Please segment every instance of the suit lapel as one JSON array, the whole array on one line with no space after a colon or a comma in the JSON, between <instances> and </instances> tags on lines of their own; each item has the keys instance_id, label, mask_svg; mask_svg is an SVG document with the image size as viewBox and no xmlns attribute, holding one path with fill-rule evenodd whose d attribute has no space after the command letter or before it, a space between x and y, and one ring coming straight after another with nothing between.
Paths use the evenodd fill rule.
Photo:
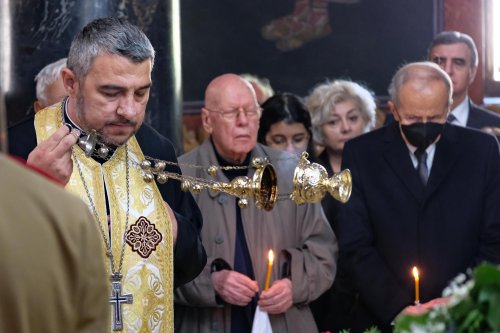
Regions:
<instances>
[{"instance_id":1,"label":"suit lapel","mask_svg":"<svg viewBox=\"0 0 500 333\"><path fill-rule=\"evenodd\" d=\"M390 167L403 184L404 184L417 200L421 200L424 188L412 163L409 151L401 136L398 123L396 122L388 126L387 127L384 137L385 147L383 155Z\"/></svg>"},{"instance_id":2,"label":"suit lapel","mask_svg":"<svg viewBox=\"0 0 500 333\"><path fill-rule=\"evenodd\" d=\"M467 127L476 128L480 128L480 119L478 119L478 114L475 110L475 106L469 99L469 111L468 118L466 124Z\"/></svg>"},{"instance_id":3,"label":"suit lapel","mask_svg":"<svg viewBox=\"0 0 500 333\"><path fill-rule=\"evenodd\" d=\"M457 134L454 126L452 125L446 124L440 139L436 145L436 149L432 166L425 192L426 199L430 197L432 194L439 186L449 173L458 158L460 146L457 142Z\"/></svg>"}]
</instances>

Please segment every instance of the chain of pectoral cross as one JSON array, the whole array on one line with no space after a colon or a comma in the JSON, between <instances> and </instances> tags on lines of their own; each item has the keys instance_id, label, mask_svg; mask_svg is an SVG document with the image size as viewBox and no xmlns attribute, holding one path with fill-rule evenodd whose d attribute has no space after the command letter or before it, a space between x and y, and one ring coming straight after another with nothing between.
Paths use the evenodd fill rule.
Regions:
<instances>
[{"instance_id":1,"label":"chain of pectoral cross","mask_svg":"<svg viewBox=\"0 0 500 333\"><path fill-rule=\"evenodd\" d=\"M127 212L119 262L117 271L115 268L114 257L112 250L111 237L107 238L105 233L103 223L102 223L86 182L80 164L73 149L72 153L72 157L76 165L94 215L106 248L106 255L110 260L111 278L111 295L108 302L113 306L113 318L112 325L113 331L119 331L123 330L123 325L122 304L133 304L133 295L129 294L121 295L122 285L122 273L121 275L126 245L126 233L129 222L130 210L130 184L129 169L128 146L125 146L126 175L127 210Z\"/></svg>"}]
</instances>

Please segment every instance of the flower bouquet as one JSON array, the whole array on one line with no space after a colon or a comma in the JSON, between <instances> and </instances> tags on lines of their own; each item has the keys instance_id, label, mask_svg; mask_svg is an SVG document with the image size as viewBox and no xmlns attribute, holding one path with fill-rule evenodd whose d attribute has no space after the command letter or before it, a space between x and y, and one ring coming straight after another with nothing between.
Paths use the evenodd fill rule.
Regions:
<instances>
[{"instance_id":1,"label":"flower bouquet","mask_svg":"<svg viewBox=\"0 0 500 333\"><path fill-rule=\"evenodd\" d=\"M443 292L443 297L449 298L449 303L436 307L424 314L416 316L412 315L403 315L397 318L394 332L399 333L484 333L500 333L500 267L489 264L481 264L470 274L472 278L468 279L465 274L458 275Z\"/></svg>"}]
</instances>

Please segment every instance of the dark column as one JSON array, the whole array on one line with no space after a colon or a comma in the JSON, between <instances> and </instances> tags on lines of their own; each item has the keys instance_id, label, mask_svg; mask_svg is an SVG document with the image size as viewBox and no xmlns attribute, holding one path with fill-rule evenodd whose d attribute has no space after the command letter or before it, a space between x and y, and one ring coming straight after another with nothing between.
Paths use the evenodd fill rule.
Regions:
<instances>
[{"instance_id":1,"label":"dark column","mask_svg":"<svg viewBox=\"0 0 500 333\"><path fill-rule=\"evenodd\" d=\"M143 24L148 28L143 28L150 39L156 51L156 55L155 66L153 72L153 87L148 105L147 117L147 121L162 134L171 140L174 144L178 153L180 153L182 148L181 134L181 105L182 99L181 86L180 27L179 0L159 0L155 11L152 5L150 9L154 14L152 22ZM151 3L151 1L137 0L144 4Z\"/></svg>"},{"instance_id":2,"label":"dark column","mask_svg":"<svg viewBox=\"0 0 500 333\"><path fill-rule=\"evenodd\" d=\"M7 108L8 124L12 125L29 117L33 114L32 104L35 99L35 89L34 78L40 69L49 63L66 56L73 37L85 24L98 17L113 16L125 17L132 23L140 26L150 39L157 53L153 77L154 83L147 109L147 121L161 133L172 140L176 148L180 148L180 66L178 41L172 41L173 35L177 36L179 31L178 0L104 0L80 1L62 0L58 1L44 0L0 0L0 46L0 84L4 86Z\"/></svg>"}]
</instances>

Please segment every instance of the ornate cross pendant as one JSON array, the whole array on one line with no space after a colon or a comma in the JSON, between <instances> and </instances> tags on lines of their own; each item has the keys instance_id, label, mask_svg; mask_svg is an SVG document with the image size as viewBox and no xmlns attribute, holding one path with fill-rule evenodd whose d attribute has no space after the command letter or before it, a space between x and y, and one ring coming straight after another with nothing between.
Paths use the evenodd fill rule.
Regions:
<instances>
[{"instance_id":1,"label":"ornate cross pendant","mask_svg":"<svg viewBox=\"0 0 500 333\"><path fill-rule=\"evenodd\" d=\"M123 330L123 323L122 310L121 305L124 303L129 304L133 304L133 298L132 294L121 295L121 278L122 278L121 274L112 274L111 279L111 295L109 299L109 303L111 303L113 307L113 316L112 325L113 331L119 331Z\"/></svg>"}]
</instances>

